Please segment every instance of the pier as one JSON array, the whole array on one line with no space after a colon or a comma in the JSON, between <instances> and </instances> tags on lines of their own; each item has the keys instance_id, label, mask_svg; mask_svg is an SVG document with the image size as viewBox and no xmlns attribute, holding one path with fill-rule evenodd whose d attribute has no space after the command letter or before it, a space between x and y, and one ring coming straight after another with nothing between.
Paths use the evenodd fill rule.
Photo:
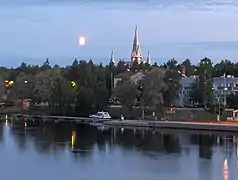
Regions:
<instances>
[{"instance_id":1,"label":"pier","mask_svg":"<svg viewBox=\"0 0 238 180\"><path fill-rule=\"evenodd\" d=\"M19 114L16 114L12 115L12 118L25 120L26 121L34 121L51 122L61 122L78 123L84 124L97 123L104 123L102 122L107 121L109 120L101 119L96 119L84 117L77 117L63 116L59 116L41 115L29 115Z\"/></svg>"}]
</instances>

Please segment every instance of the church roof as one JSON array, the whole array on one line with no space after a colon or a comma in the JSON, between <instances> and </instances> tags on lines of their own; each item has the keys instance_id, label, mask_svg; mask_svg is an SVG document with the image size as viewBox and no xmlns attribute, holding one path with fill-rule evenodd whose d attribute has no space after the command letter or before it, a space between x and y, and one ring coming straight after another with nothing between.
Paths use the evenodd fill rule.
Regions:
<instances>
[{"instance_id":1,"label":"church roof","mask_svg":"<svg viewBox=\"0 0 238 180\"><path fill-rule=\"evenodd\" d=\"M129 78L137 72L130 71L126 71L121 73L120 73L115 76L115 78Z\"/></svg>"}]
</instances>

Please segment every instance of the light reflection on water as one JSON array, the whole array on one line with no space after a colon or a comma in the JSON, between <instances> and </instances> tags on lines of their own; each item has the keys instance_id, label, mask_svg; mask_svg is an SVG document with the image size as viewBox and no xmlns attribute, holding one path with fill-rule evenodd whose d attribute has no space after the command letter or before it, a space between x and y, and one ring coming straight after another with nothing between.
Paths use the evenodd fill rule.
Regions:
<instances>
[{"instance_id":1,"label":"light reflection on water","mask_svg":"<svg viewBox=\"0 0 238 180\"><path fill-rule=\"evenodd\" d=\"M238 174L237 168L238 168L237 148L238 134L214 134L202 132L186 131L176 131L160 130L156 131L140 130L117 129L99 130L95 127L91 127L58 123L58 124L49 123L41 124L37 122L28 122L26 128L24 122L18 121L8 122L7 127L5 120L0 123L0 152L1 156L0 167L3 170L1 176L7 179L20 179L29 180L34 179L39 180L58 179L58 180L87 178L90 179L137 179L141 180L158 179L171 179L182 180L186 179L201 180L235 180Z\"/></svg>"}]
</instances>

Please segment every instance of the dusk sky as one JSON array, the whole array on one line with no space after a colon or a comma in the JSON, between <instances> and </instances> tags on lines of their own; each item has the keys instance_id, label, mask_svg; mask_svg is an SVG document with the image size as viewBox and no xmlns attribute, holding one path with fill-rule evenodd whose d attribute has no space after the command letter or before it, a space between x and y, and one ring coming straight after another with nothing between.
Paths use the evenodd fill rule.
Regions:
<instances>
[{"instance_id":1,"label":"dusk sky","mask_svg":"<svg viewBox=\"0 0 238 180\"><path fill-rule=\"evenodd\" d=\"M73 58L86 59L92 58L97 62L107 63L112 49L114 49L117 59L130 58L135 25L139 24L139 33L143 51L145 58L149 49L152 59L161 63L170 58L177 58L182 60L189 57L193 63L197 63L199 59L206 56L218 61L225 58L228 58L234 61L238 60L238 1L234 0L197 0L152 0L148 1L136 0L111 1L101 0L84 1L68 0L42 0L35 4L35 0L0 0L0 55L1 65L14 66L18 65L23 61L33 64L42 64L45 57L49 57L53 64L65 65L71 63ZM78 36L85 36L87 44L81 48L78 44Z\"/></svg>"}]
</instances>

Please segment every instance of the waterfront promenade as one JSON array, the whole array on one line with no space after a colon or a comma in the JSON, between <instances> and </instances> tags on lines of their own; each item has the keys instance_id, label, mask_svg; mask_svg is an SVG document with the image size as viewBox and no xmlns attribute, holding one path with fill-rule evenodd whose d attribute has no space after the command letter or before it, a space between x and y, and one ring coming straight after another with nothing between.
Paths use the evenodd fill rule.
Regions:
<instances>
[{"instance_id":1,"label":"waterfront promenade","mask_svg":"<svg viewBox=\"0 0 238 180\"><path fill-rule=\"evenodd\" d=\"M142 121L138 120L121 120L123 121L116 119L106 120L98 119L94 119L82 117L77 117L57 116L53 116L31 115L26 115L16 114L12 116L13 121L15 119L19 120L28 121L54 122L63 122L76 123L87 124L102 125L106 127L112 127L145 128L157 129L161 128L176 129L199 130L218 131L227 131L238 132L238 122L233 121L233 122L224 121L216 122L206 122L184 121L166 121L158 120L160 121L150 120L146 120Z\"/></svg>"},{"instance_id":2,"label":"waterfront promenade","mask_svg":"<svg viewBox=\"0 0 238 180\"><path fill-rule=\"evenodd\" d=\"M184 121L147 121L131 120L127 120L121 121L117 120L114 120L105 122L103 123L105 124L103 125L111 127L110 126L116 127L114 126L125 127L135 127L156 128L160 128L179 129L198 130L220 131L231 131L238 132L238 122L229 122L225 121L217 122L204 122Z\"/></svg>"}]
</instances>

